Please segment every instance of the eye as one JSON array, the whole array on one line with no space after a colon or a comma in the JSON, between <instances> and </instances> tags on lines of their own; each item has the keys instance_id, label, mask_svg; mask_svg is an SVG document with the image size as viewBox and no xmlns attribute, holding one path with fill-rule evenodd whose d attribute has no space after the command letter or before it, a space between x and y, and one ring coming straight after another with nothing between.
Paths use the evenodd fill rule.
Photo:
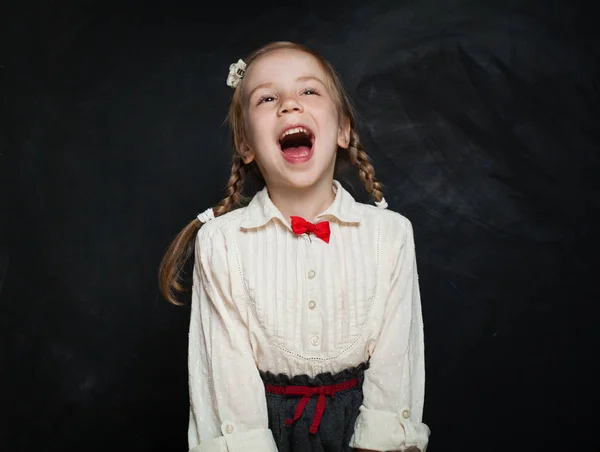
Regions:
<instances>
[{"instance_id":1,"label":"eye","mask_svg":"<svg viewBox=\"0 0 600 452\"><path fill-rule=\"evenodd\" d=\"M275 100L275 97L271 95L263 95L258 99L257 104L260 104L264 102L271 102Z\"/></svg>"},{"instance_id":2,"label":"eye","mask_svg":"<svg viewBox=\"0 0 600 452\"><path fill-rule=\"evenodd\" d=\"M307 88L302 91L303 94L312 95L317 95L320 93L314 88Z\"/></svg>"}]
</instances>

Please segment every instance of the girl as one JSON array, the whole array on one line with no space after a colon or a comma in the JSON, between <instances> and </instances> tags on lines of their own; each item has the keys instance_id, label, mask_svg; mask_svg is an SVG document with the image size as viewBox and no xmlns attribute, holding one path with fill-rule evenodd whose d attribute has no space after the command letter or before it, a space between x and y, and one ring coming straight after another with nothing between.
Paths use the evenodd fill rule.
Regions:
<instances>
[{"instance_id":1,"label":"girl","mask_svg":"<svg viewBox=\"0 0 600 452\"><path fill-rule=\"evenodd\" d=\"M324 59L301 45L285 42L268 44L232 66L226 83L234 89L229 115L235 152L225 199L196 218L179 233L164 257L160 271L161 288L166 298L177 305L176 293L183 290L180 275L195 245L189 348L190 421L188 437L190 451L294 452L367 450L386 451L425 450L430 430L422 421L424 389L424 356L423 329L412 226L406 217L388 210L369 158L361 146L350 101L336 73ZM353 163L377 207L359 203L333 178L336 168L345 160ZM264 186L246 207L239 208L246 175L257 175Z\"/></svg>"}]
</instances>

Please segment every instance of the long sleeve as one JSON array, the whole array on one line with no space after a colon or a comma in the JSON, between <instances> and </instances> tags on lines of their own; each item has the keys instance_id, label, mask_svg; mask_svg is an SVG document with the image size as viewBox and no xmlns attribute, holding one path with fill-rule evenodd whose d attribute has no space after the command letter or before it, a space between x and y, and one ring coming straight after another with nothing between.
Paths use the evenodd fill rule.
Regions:
<instances>
[{"instance_id":1,"label":"long sleeve","mask_svg":"<svg viewBox=\"0 0 600 452\"><path fill-rule=\"evenodd\" d=\"M252 354L247 325L232 293L232 279L231 251L218 228L205 226L199 231L196 242L191 313L189 333L189 353L188 357L190 410L188 441L190 452L268 452L277 450L272 434L269 429L264 387Z\"/></svg>"},{"instance_id":2,"label":"long sleeve","mask_svg":"<svg viewBox=\"0 0 600 452\"><path fill-rule=\"evenodd\" d=\"M383 312L383 325L370 358L370 367L365 373L365 379L363 385L364 401L355 425L355 431L350 445L354 447L382 451L403 451L414 445L423 452L426 450L430 430L422 421L425 375L423 326L412 224L402 216L403 220L395 247L398 253L393 269L389 292Z\"/></svg>"}]
</instances>

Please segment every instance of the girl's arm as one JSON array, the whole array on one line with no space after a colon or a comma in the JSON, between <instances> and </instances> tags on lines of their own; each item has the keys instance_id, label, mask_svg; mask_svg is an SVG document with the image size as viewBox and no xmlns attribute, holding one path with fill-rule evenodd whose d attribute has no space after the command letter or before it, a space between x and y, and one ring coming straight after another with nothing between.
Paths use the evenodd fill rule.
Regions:
<instances>
[{"instance_id":1,"label":"girl's arm","mask_svg":"<svg viewBox=\"0 0 600 452\"><path fill-rule=\"evenodd\" d=\"M429 429L422 421L424 390L424 351L423 326L412 225L409 220L397 214L391 230L397 230L394 246L396 253L393 264L389 295L382 313L383 324L370 358L370 366L365 372L363 387L364 399L355 427L355 431L350 446L360 449L383 451L405 451L417 449L424 452L428 443Z\"/></svg>"},{"instance_id":2,"label":"girl's arm","mask_svg":"<svg viewBox=\"0 0 600 452\"><path fill-rule=\"evenodd\" d=\"M276 452L277 448L269 429L264 386L254 361L249 339L248 329L232 295L228 250L222 232L209 223L200 229L196 242L192 302L189 335L189 378L190 412L188 435L189 450L195 452Z\"/></svg>"}]
</instances>

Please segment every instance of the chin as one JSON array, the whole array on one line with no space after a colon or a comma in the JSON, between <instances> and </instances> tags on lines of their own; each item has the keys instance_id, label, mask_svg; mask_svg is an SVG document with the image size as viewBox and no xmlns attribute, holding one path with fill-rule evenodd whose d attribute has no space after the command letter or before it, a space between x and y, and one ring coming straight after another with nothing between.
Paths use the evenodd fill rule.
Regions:
<instances>
[{"instance_id":1,"label":"chin","mask_svg":"<svg viewBox=\"0 0 600 452\"><path fill-rule=\"evenodd\" d=\"M333 180L334 169L336 161L336 154L326 155L326 152L319 152L319 149L315 146L314 153L307 162L292 164L288 162L274 161L272 166L268 167L259 166L262 172L267 175L271 173L274 177L269 178L274 185L296 189L308 189L322 183L324 179ZM278 148L276 152L282 152Z\"/></svg>"},{"instance_id":2,"label":"chin","mask_svg":"<svg viewBox=\"0 0 600 452\"><path fill-rule=\"evenodd\" d=\"M300 189L304 189L312 187L316 185L320 182L325 178L329 177L328 175L321 173L318 174L310 172L309 173L299 174L291 174L286 177L284 176L285 183L290 187ZM333 177L330 178L333 179Z\"/></svg>"},{"instance_id":3,"label":"chin","mask_svg":"<svg viewBox=\"0 0 600 452\"><path fill-rule=\"evenodd\" d=\"M290 187L300 189L304 189L313 186L318 182L318 178L306 177L290 177L285 179L285 183Z\"/></svg>"}]
</instances>

